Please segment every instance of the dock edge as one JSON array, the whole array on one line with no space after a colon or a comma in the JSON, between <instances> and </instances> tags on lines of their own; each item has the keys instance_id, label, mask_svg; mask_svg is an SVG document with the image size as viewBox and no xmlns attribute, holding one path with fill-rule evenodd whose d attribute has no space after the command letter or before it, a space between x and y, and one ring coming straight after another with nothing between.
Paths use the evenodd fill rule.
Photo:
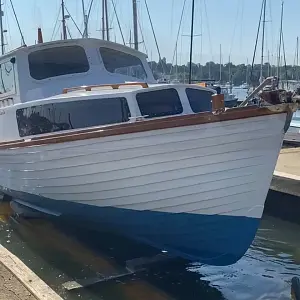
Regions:
<instances>
[{"instance_id":1,"label":"dock edge","mask_svg":"<svg viewBox=\"0 0 300 300\"><path fill-rule=\"evenodd\" d=\"M32 293L32 295L38 299L57 300L64 300L56 293L41 279L30 269L17 257L4 247L0 243L0 262L5 267L23 284L26 289Z\"/></svg>"}]
</instances>

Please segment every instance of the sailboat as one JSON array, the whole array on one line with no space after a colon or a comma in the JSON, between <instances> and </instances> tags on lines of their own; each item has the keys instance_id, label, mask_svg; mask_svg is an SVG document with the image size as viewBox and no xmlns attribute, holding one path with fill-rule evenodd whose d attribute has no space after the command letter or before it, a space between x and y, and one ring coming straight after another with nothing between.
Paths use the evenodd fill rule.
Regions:
<instances>
[{"instance_id":1,"label":"sailboat","mask_svg":"<svg viewBox=\"0 0 300 300\"><path fill-rule=\"evenodd\" d=\"M286 134L285 135L284 141L286 142L299 144L300 142L300 110L297 110L293 115L290 126ZM288 88L294 92L295 97L300 98L300 84L298 71L299 63L299 39L297 36L296 49L296 75L295 73L296 80L291 80L287 81L286 86L286 88ZM283 17L283 6L284 4L282 2L282 9L281 20ZM281 24L280 35L284 34L282 32L282 26ZM278 62L278 66L279 68L279 64Z\"/></svg>"},{"instance_id":2,"label":"sailboat","mask_svg":"<svg viewBox=\"0 0 300 300\"><path fill-rule=\"evenodd\" d=\"M265 93L261 106L247 106L225 110L223 95L216 95L214 90L193 84L156 84L144 54L126 46L100 39L85 38L41 43L16 49L0 57L2 77L0 100L0 160L0 189L12 206L79 222L93 224L94 228L106 228L166 251L170 254L212 265L227 265L235 263L244 255L254 239L264 208L265 201L285 132L288 128L291 114L298 106L294 103L286 103L287 98L282 90L279 95ZM276 105L272 100L276 95Z\"/></svg>"},{"instance_id":3,"label":"sailboat","mask_svg":"<svg viewBox=\"0 0 300 300\"><path fill-rule=\"evenodd\" d=\"M212 86L215 88L220 88L221 90L221 94L225 95L224 96L224 99L225 107L230 108L237 106L238 101L238 97L232 93L232 85L231 81L224 85L222 85L222 49L220 44L220 72L219 83ZM229 73L230 81L231 79L231 72L229 72ZM230 66L229 64L229 68L230 70Z\"/></svg>"},{"instance_id":4,"label":"sailboat","mask_svg":"<svg viewBox=\"0 0 300 300\"><path fill-rule=\"evenodd\" d=\"M243 89L249 89L249 84L245 82L241 85L242 90Z\"/></svg>"}]
</instances>

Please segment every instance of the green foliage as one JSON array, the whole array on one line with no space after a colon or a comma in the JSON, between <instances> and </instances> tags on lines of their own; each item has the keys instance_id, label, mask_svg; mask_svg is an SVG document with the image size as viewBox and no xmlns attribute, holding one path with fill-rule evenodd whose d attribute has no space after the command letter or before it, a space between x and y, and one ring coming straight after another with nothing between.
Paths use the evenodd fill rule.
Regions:
<instances>
[{"instance_id":1,"label":"green foliage","mask_svg":"<svg viewBox=\"0 0 300 300\"><path fill-rule=\"evenodd\" d=\"M242 64L236 65L230 63L222 65L222 82L229 82L229 71L230 69L233 85L240 85L246 81L256 86L259 82L260 72L260 64L255 64L253 68L249 65ZM156 79L163 77L163 74L169 75L171 79L175 79L177 72L178 79L182 82L188 82L189 70L189 62L185 65L172 66L172 64L166 62L166 58L164 58L158 62L148 62ZM208 62L204 65L198 64L192 64L192 77L193 81L198 81L210 79L219 81L220 77L220 64L212 62ZM295 80L300 78L300 67L299 67L289 65L285 67L280 67L279 72L279 77L284 80ZM268 63L265 63L263 67L263 77L274 76L278 75L276 66L272 66Z\"/></svg>"}]
</instances>

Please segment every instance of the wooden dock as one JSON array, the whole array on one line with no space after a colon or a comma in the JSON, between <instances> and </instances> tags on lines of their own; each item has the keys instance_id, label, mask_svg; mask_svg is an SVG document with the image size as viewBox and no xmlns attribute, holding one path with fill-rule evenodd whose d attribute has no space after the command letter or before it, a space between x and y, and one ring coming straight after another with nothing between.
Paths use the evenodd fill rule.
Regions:
<instances>
[{"instance_id":1,"label":"wooden dock","mask_svg":"<svg viewBox=\"0 0 300 300\"><path fill-rule=\"evenodd\" d=\"M278 159L276 167L271 185L271 189L276 191L285 193L296 196L300 197L300 146L295 148L286 148L282 149Z\"/></svg>"},{"instance_id":2,"label":"wooden dock","mask_svg":"<svg viewBox=\"0 0 300 300\"><path fill-rule=\"evenodd\" d=\"M10 299L13 300L17 300L21 299L26 300L38 300L42 299L49 300L62 300L62 298L57 294L31 270L18 258L4 247L0 244L0 300Z\"/></svg>"},{"instance_id":3,"label":"wooden dock","mask_svg":"<svg viewBox=\"0 0 300 300\"><path fill-rule=\"evenodd\" d=\"M279 156L272 180L269 193L265 205L265 213L292 222L300 223L300 147L293 147L289 148L283 148Z\"/></svg>"},{"instance_id":4,"label":"wooden dock","mask_svg":"<svg viewBox=\"0 0 300 300\"><path fill-rule=\"evenodd\" d=\"M30 269L16 256L2 245L0 243L0 300L4 300L8 299L13 300L38 300L42 299L49 300L62 300L62 298L56 293L42 280ZM11 213L11 209L9 203L1 203L0 210L0 222L7 222Z\"/></svg>"}]
</instances>

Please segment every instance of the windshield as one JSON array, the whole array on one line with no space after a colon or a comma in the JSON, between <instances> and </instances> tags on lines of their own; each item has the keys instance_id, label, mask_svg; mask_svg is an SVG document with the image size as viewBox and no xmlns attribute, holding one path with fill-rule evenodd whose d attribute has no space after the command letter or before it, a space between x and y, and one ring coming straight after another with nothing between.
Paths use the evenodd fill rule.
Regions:
<instances>
[{"instance_id":1,"label":"windshield","mask_svg":"<svg viewBox=\"0 0 300 300\"><path fill-rule=\"evenodd\" d=\"M147 75L144 69L143 65L141 61L138 57L119 51L112 49L101 47L100 49L100 53L105 67L108 72L120 74L138 78L139 79L146 79Z\"/></svg>"},{"instance_id":2,"label":"windshield","mask_svg":"<svg viewBox=\"0 0 300 300\"><path fill-rule=\"evenodd\" d=\"M35 80L40 80L63 75L81 73L87 72L89 69L89 63L85 51L82 47L78 46L67 46L63 47L60 47L41 50L30 53L28 58L29 62L29 66L30 74Z\"/></svg>"}]
</instances>

